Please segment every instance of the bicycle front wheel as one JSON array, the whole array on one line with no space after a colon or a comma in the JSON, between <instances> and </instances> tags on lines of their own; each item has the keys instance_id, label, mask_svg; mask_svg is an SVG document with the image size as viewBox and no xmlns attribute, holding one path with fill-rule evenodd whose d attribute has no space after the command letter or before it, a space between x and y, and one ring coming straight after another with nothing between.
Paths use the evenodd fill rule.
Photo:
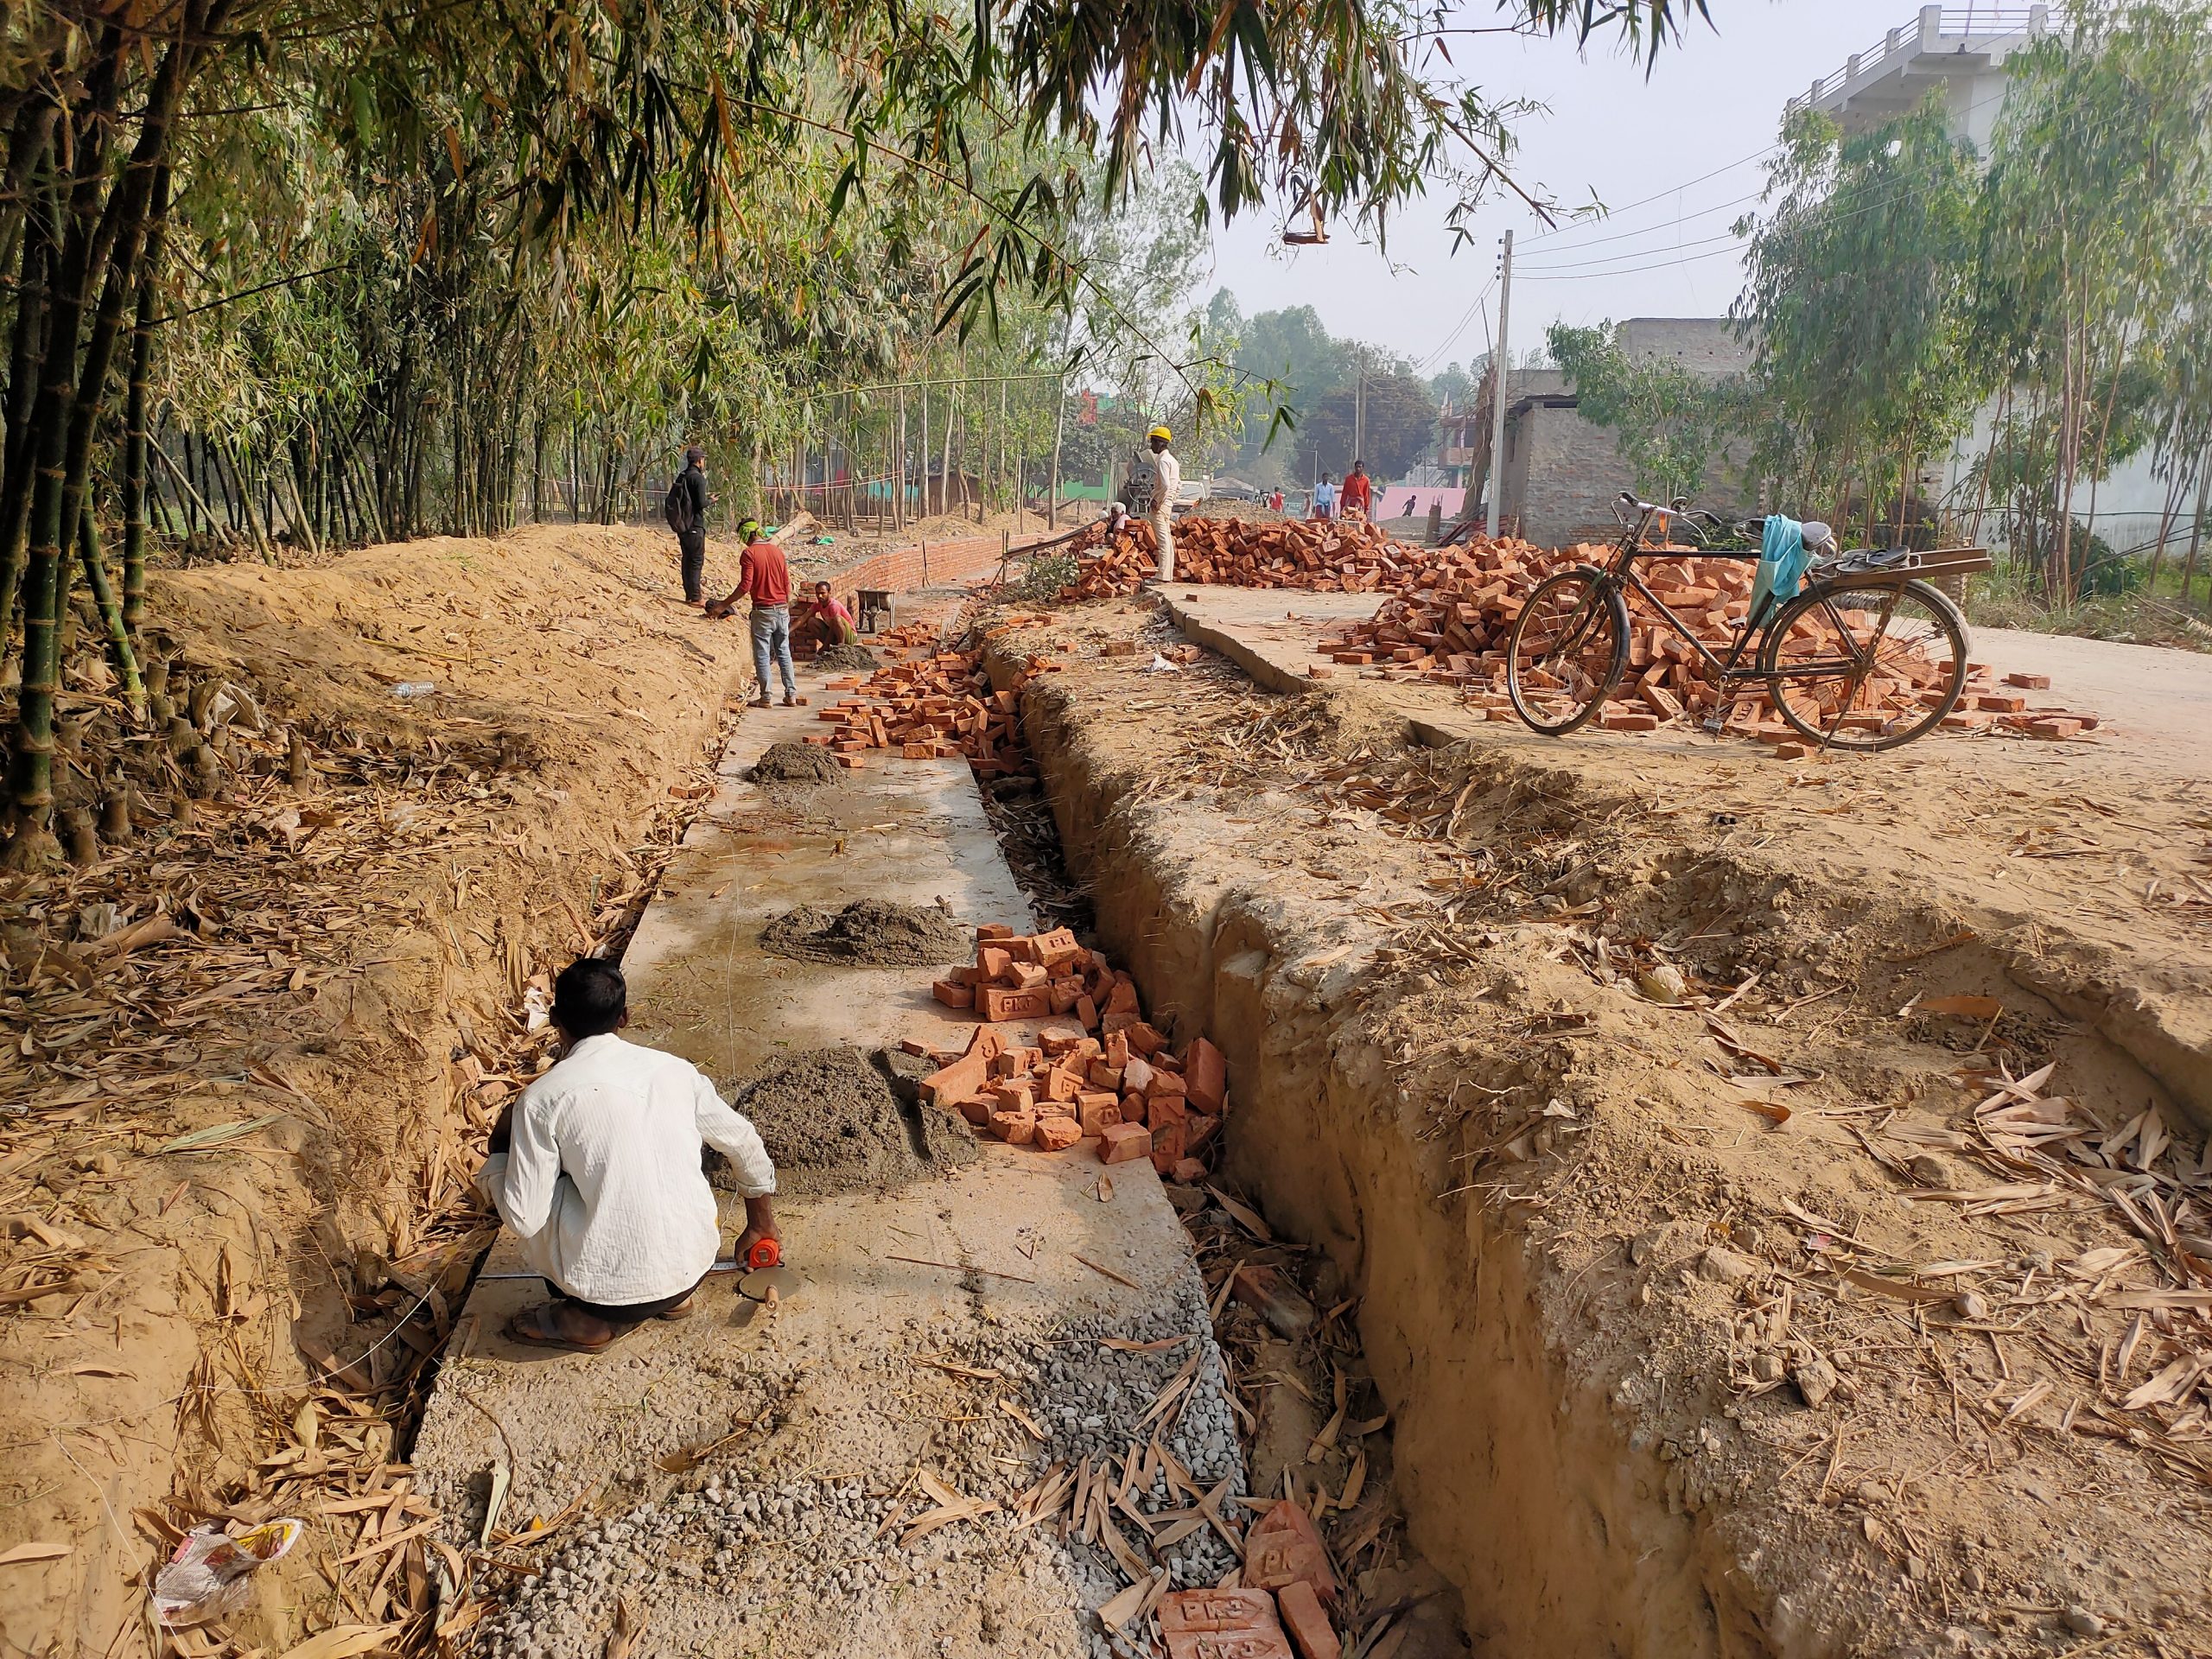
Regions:
<instances>
[{"instance_id":1,"label":"bicycle front wheel","mask_svg":"<svg viewBox=\"0 0 2212 1659\"><path fill-rule=\"evenodd\" d=\"M1784 606L1768 630L1759 661L1777 714L1794 729L1824 747L1868 753L1894 748L1925 734L1956 706L1968 672L1965 629L1954 607L1942 594L1921 582L1891 585L1816 584Z\"/></svg>"},{"instance_id":2,"label":"bicycle front wheel","mask_svg":"<svg viewBox=\"0 0 2212 1659\"><path fill-rule=\"evenodd\" d=\"M1508 691L1516 711L1531 728L1548 735L1563 735L1579 728L1594 715L1626 668L1629 648L1629 618L1619 589L1606 585L1594 569L1579 568L1550 576L1533 590L1516 619L1508 639Z\"/></svg>"}]
</instances>

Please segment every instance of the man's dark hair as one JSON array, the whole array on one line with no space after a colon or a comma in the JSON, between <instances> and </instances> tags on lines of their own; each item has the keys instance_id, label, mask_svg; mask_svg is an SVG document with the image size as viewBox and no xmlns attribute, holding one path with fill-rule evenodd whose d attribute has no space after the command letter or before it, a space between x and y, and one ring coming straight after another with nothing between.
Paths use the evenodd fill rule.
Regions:
<instances>
[{"instance_id":1,"label":"man's dark hair","mask_svg":"<svg viewBox=\"0 0 2212 1659\"><path fill-rule=\"evenodd\" d=\"M620 1025L626 1011L626 986L620 970L613 963L596 957L582 957L572 963L556 978L552 1015L570 1039L579 1039L611 1032Z\"/></svg>"},{"instance_id":2,"label":"man's dark hair","mask_svg":"<svg viewBox=\"0 0 2212 1659\"><path fill-rule=\"evenodd\" d=\"M704 450L699 447L694 446L685 449L684 459L687 464L703 464L705 458Z\"/></svg>"}]
</instances>

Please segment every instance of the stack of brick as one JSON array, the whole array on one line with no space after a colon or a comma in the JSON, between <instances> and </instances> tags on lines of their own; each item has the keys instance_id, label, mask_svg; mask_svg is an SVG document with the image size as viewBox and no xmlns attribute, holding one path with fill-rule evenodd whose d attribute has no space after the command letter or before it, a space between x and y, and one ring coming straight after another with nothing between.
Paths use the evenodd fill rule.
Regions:
<instances>
[{"instance_id":1,"label":"stack of brick","mask_svg":"<svg viewBox=\"0 0 2212 1659\"><path fill-rule=\"evenodd\" d=\"M1110 1164L1146 1156L1161 1173L1188 1181L1204 1175L1202 1153L1214 1138L1227 1108L1225 1068L1219 1050L1201 1037L1178 1057L1142 1015L1134 981L1065 930L1019 937L1001 926L978 930L976 962L935 982L932 995L945 1006L981 1015L964 1051L932 1056L939 1066L922 1084L926 1097L1007 1142L1058 1152L1096 1136L1101 1160ZM1031 1044L1008 1044L997 1022L1051 1019Z\"/></svg>"},{"instance_id":2,"label":"stack of brick","mask_svg":"<svg viewBox=\"0 0 2212 1659\"><path fill-rule=\"evenodd\" d=\"M1520 542L1478 542L1436 552L1409 583L1384 601L1372 619L1343 625L1321 647L1336 663L1458 688L1496 720L1513 718L1505 690L1506 641L1526 595L1541 581L1560 569L1607 563L1611 550L1591 545L1543 552ZM1692 647L1631 601L1629 668L1598 721L1605 728L1637 732L1703 717L1719 697ZM1715 655L1725 658L1748 608L1755 570L1751 562L1685 556L1639 563L1638 570L1653 592ZM2096 728L2098 716L2056 708L2029 709L2021 690L2049 687L2041 677L2012 674L2000 687L1985 664L1972 664L1961 702L1942 725L1967 731L1994 726L2056 740ZM1870 677L1861 711L1846 718L1873 721L1936 695L1937 665L1916 652L1885 648L1885 675ZM1727 731L1779 744L1799 735L1780 720L1764 688L1745 687L1735 697Z\"/></svg>"},{"instance_id":3,"label":"stack of brick","mask_svg":"<svg viewBox=\"0 0 2212 1659\"><path fill-rule=\"evenodd\" d=\"M1339 1659L1341 1646L1330 1614L1342 1593L1329 1554L1309 1515L1298 1504L1287 1499L1280 1501L1246 1533L1240 1588L1171 1591L1160 1604L1160 1623L1171 1659L1204 1659L1207 1656L1235 1654L1247 1659Z\"/></svg>"},{"instance_id":4,"label":"stack of brick","mask_svg":"<svg viewBox=\"0 0 2212 1659\"><path fill-rule=\"evenodd\" d=\"M1193 516L1177 521L1174 531L1178 580L1250 588L1357 593L1394 590L1411 581L1433 556L1431 551L1397 542L1376 527L1360 520L1267 522ZM1077 579L1058 595L1063 601L1129 594L1155 572L1154 540L1149 524L1133 520L1109 539L1103 524L1092 527L1074 543L1081 557Z\"/></svg>"},{"instance_id":5,"label":"stack of brick","mask_svg":"<svg viewBox=\"0 0 2212 1659\"><path fill-rule=\"evenodd\" d=\"M870 750L892 750L906 759L967 757L977 776L988 778L1021 770L1027 759L1018 728L1020 685L1033 674L1057 671L1060 664L1033 656L1014 683L994 691L981 664L981 652L957 651L886 665L864 678L855 677L827 681L825 690L854 692L820 711L818 719L833 729L809 736L807 742L829 748L847 767L858 767Z\"/></svg>"}]
</instances>

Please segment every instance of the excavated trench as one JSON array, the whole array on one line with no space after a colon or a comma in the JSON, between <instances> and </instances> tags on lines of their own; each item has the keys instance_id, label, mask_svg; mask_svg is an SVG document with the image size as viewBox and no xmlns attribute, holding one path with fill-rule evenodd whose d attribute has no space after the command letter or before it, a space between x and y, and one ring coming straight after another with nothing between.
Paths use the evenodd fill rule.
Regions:
<instances>
[{"instance_id":1,"label":"excavated trench","mask_svg":"<svg viewBox=\"0 0 2212 1659\"><path fill-rule=\"evenodd\" d=\"M1475 1651L1518 1655L1758 1655L1777 1651L1730 1578L1734 1557L1682 1504L1682 1479L1651 1449L1632 1450L1598 1390L1573 1376L1552 1352L1521 1233L1494 1228L1482 1205L1440 1207L1429 1201L1452 1167L1411 1111L1384 1039L1364 1026L1352 974L1305 915L1265 889L1225 885L1209 868L1198 825L1186 839L1138 830L1126 810L1125 785L1086 739L1084 711L1046 693L1026 699L1027 732L1051 803L1067 866L1088 887L1101 944L1129 962L1151 1007L1171 1011L1177 1034L1207 1033L1227 1054L1235 1101L1223 1173L1261 1200L1275 1229L1322 1250L1362 1300L1360 1334L1395 1431L1392 1461L1411 1541L1460 1590ZM1502 1076L1486 1071L1470 1082L1495 1090Z\"/></svg>"},{"instance_id":2,"label":"excavated trench","mask_svg":"<svg viewBox=\"0 0 2212 1659\"><path fill-rule=\"evenodd\" d=\"M1071 668L1023 685L1024 726L1067 869L1094 907L1097 942L1130 966L1157 1020L1224 1048L1232 1090L1220 1171L1345 1290L1395 1438L1389 1455L1408 1541L1459 1589L1474 1651L1505 1655L1837 1655L1872 1651L2047 1652L2127 1617L2162 1629L2196 1622L2178 1592L2205 1554L2141 1578L2100 1564L2130 1541L2164 1538L2195 1483L2110 1478L2129 1428L2094 1424L2095 1389L2032 1387L1978 1300L1878 1274L1870 1311L1819 1252L2028 1274L2126 1238L2095 1206L2023 1201L2032 1217L1974 1222L1932 1202L1989 1179L1945 1122L1991 1055L2014 1077L2049 1058L2082 1096L2187 1123L2188 1112L2123 1045L2023 980L2018 964L1940 909L1866 884L1823 883L1778 859L1621 826L1624 808L1559 772L1478 747L1439 760L1351 697L1264 695L1219 664L1172 685L1116 680L1115 632L1136 636L1138 662L1171 633L1136 609L995 640L988 665L1002 686L1042 647ZM1391 769L1426 779L1450 859L1368 813L1363 825L1312 781ZM2005 1036L1896 1013L1923 995L2006 1002ZM1512 875L1527 903L1470 910L1455 930L1405 921ZM1777 1059L1727 1023L1784 1020L1807 1005L1826 1016ZM1662 964L1692 984L1694 1008L1644 974ZM1727 988L1755 981L1773 1001L1731 1010ZM1300 724L1334 728L1283 768ZM2056 1434L2012 1421L2049 1399ZM2106 1332L2081 1317L2089 1377Z\"/></svg>"}]
</instances>

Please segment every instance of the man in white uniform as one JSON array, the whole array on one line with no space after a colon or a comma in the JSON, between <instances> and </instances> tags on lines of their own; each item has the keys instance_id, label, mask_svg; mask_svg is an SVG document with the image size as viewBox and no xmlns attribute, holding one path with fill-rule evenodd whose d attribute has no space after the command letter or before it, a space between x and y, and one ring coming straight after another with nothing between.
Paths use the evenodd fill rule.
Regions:
<instances>
[{"instance_id":1,"label":"man in white uniform","mask_svg":"<svg viewBox=\"0 0 2212 1659\"><path fill-rule=\"evenodd\" d=\"M702 1167L702 1145L712 1145L731 1160L748 1223L735 1248L741 1261L757 1240L779 1237L772 1205L776 1173L757 1130L721 1100L710 1081L682 1058L628 1043L614 1033L628 1023L626 983L613 963L583 957L557 976L552 1016L569 1045L564 1058L524 1091L495 1128L477 1184L519 1239L527 1264L545 1279L558 1300L523 1311L506 1329L510 1338L530 1344L594 1353L645 1319L687 1317L692 1294L715 1262L721 1237L715 1197Z\"/></svg>"},{"instance_id":2,"label":"man in white uniform","mask_svg":"<svg viewBox=\"0 0 2212 1659\"><path fill-rule=\"evenodd\" d=\"M1180 487L1180 462L1169 448L1173 435L1165 424L1151 428L1145 442L1134 454L1123 497L1132 516L1147 518L1153 529L1157 550L1158 581L1163 584L1173 581L1174 558L1172 532L1172 508Z\"/></svg>"}]
</instances>

